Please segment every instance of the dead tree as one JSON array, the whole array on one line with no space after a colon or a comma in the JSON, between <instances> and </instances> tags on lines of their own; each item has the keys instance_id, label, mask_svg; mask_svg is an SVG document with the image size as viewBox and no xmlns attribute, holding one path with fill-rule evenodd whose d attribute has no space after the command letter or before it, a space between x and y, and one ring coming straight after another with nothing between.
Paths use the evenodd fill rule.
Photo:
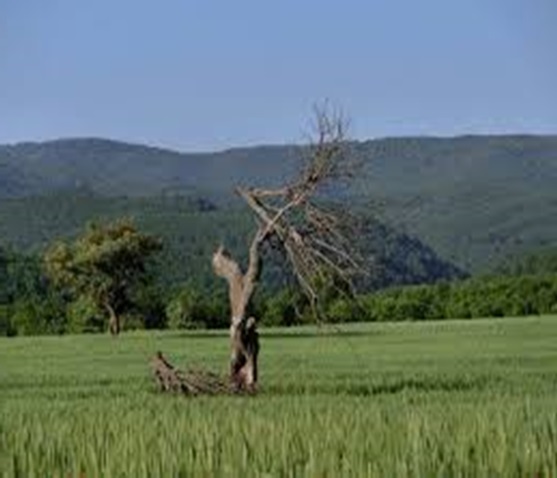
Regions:
<instances>
[{"instance_id":1,"label":"dead tree","mask_svg":"<svg viewBox=\"0 0 557 478\"><path fill-rule=\"evenodd\" d=\"M230 364L229 379L225 381L211 373L197 370L181 371L169 363L160 352L152 359L153 376L161 391L173 391L189 395L221 393L255 392L258 378L258 364L259 342L256 319L248 316L248 306L256 288L261 269L264 242L270 242L282 248L298 282L309 299L316 315L320 316L319 297L319 285L332 280L350 285L352 273L358 269L352 249L341 232L339 216L332 211L325 209L318 200L320 192L332 181L336 181L352 176L354 165L348 153L345 135L346 123L339 114L332 113L326 107L315 111L315 138L308 147L300 148L305 160L297 178L288 184L273 189L255 188L237 188L236 192L242 197L253 213L258 227L249 245L248 264L244 273L239 265L221 245L212 256L213 271L228 282L231 315L230 332Z\"/></svg>"},{"instance_id":2,"label":"dead tree","mask_svg":"<svg viewBox=\"0 0 557 478\"><path fill-rule=\"evenodd\" d=\"M301 148L305 155L304 164L297 178L289 184L274 189L256 188L237 188L236 192L241 196L254 214L258 227L250 244L248 266L244 274L237 262L220 246L213 256L212 261L214 272L228 282L231 313L230 338L231 355L230 362L230 381L236 390L254 391L257 383L257 363L259 344L255 318L246 316L247 308L256 287L261 267L262 244L273 237L284 250L297 280L308 297L316 314L319 314L318 285L333 277L349 284L351 275L357 268L351 249L341 231L338 215L325 208L316 201L320 192L332 181L337 181L352 175L354 165L348 154L345 135L346 123L339 114L331 113L326 107L315 111L315 140L306 148Z\"/></svg>"},{"instance_id":3,"label":"dead tree","mask_svg":"<svg viewBox=\"0 0 557 478\"><path fill-rule=\"evenodd\" d=\"M242 273L239 266L228 254L221 245L213 256L213 267L216 274L228 281L231 312L230 339L231 347L230 370L230 379L233 386L239 390L254 391L257 380L257 358L259 350L259 342L255 319L251 317L246 319L246 310L255 288L260 269L260 255L259 248L266 236L265 230L259 229L252 240L249 256L249 264L246 274Z\"/></svg>"}]
</instances>

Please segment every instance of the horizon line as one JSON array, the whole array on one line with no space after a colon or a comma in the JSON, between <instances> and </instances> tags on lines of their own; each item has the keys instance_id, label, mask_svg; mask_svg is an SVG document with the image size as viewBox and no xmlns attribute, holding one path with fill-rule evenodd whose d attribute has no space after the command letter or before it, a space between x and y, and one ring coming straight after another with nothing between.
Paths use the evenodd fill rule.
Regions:
<instances>
[{"instance_id":1,"label":"horizon line","mask_svg":"<svg viewBox=\"0 0 557 478\"><path fill-rule=\"evenodd\" d=\"M20 140L5 142L0 142L0 147L13 147L71 141L98 141L144 147L182 154L221 154L236 150L264 148L303 147L309 142L265 142L234 145L212 149L186 149L179 147L170 146L155 142L93 135L63 136L42 139ZM468 138L480 138L529 137L546 138L557 137L557 131L553 133L525 132L468 133L456 134L427 134L389 135L364 138L354 138L348 137L347 141L351 143L361 143L394 140L410 140L414 139L425 140L454 140Z\"/></svg>"}]
</instances>

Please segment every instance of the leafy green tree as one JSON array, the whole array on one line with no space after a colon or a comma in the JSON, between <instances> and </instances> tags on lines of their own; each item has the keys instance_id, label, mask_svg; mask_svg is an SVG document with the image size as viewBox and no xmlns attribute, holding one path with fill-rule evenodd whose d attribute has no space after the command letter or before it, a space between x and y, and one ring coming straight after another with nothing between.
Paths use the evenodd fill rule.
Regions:
<instances>
[{"instance_id":1,"label":"leafy green tree","mask_svg":"<svg viewBox=\"0 0 557 478\"><path fill-rule=\"evenodd\" d=\"M161 242L156 238L140 233L130 220L119 220L105 225L89 225L82 236L69 243L59 242L50 247L45 254L44 261L47 273L55 283L67 289L74 298L85 297L94 303L98 310L107 314L110 333L117 336L121 329L120 317L130 310L134 290L149 279L146 268L147 261L151 255L161 249Z\"/></svg>"}]
</instances>

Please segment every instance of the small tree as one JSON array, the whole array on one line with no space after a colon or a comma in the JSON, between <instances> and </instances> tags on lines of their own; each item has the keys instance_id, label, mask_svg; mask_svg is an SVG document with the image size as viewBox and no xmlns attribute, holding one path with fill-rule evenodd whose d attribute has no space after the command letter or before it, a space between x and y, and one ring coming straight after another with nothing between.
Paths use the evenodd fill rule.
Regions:
<instances>
[{"instance_id":1,"label":"small tree","mask_svg":"<svg viewBox=\"0 0 557 478\"><path fill-rule=\"evenodd\" d=\"M140 233L130 220L119 220L113 223L105 225L89 225L81 237L70 243L59 242L50 247L45 254L44 262L47 273L55 283L67 289L75 297L85 297L92 301L98 309L108 314L108 327L111 335L118 335L121 329L120 316L131 303L133 289L146 280L146 263L148 258L162 247L158 239Z\"/></svg>"}]
</instances>

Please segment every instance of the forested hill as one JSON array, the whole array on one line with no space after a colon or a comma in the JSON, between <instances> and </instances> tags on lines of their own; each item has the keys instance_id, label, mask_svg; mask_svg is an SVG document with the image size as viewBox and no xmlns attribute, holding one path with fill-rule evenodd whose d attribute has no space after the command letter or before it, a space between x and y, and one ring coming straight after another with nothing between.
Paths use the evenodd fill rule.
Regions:
<instances>
[{"instance_id":1,"label":"forested hill","mask_svg":"<svg viewBox=\"0 0 557 478\"><path fill-rule=\"evenodd\" d=\"M550 246L557 242L557 188L557 136L467 136L452 138L410 138L384 139L353 143L353 153L361 160L362 168L350 189L344 192L350 201L364 207L381 204L380 214L390 223L425 241L444 257L469 270L482 271L506 257ZM0 198L13 209L18 198L73 191L98 197L149 196L180 194L201 195L207 200L217 202L233 197L232 190L236 184L275 184L291 174L298 166L299 146L267 146L228 150L223 152L190 154L100 139L67 139L41 143L28 143L0 146ZM26 213L16 207L23 218Z\"/></svg>"},{"instance_id":2,"label":"forested hill","mask_svg":"<svg viewBox=\"0 0 557 478\"><path fill-rule=\"evenodd\" d=\"M254 220L249 211L240 207L221 209L196 199L184 197L110 198L81 194L60 193L47 196L0 201L0 237L20 251L40 252L56 238L74 237L81 233L86 223L93 219L104 222L123 217L133 217L141 230L161 238L164 246L158 258L156 274L167 288L188 282L210 290L223 284L212 272L210 258L217 246L222 243L244 262L248 244L254 228ZM435 252L415 238L410 237L370 219L357 227L358 250L363 268L368 274L357 279L361 291L401 284L418 284L462 277L464 272L437 256ZM263 281L274 288L280 288L288 284L288 275L279 262L271 259L264 268Z\"/></svg>"},{"instance_id":3,"label":"forested hill","mask_svg":"<svg viewBox=\"0 0 557 478\"><path fill-rule=\"evenodd\" d=\"M0 197L29 195L62 189L83 188L105 195L149 195L195 187L212 193L229 192L236 184L253 183L277 183L297 169L299 164L300 148L292 145L241 148L212 153L181 153L169 150L102 139L84 138L0 146ZM353 151L363 163L362 176L364 180L356 190L360 193L396 196L403 194L426 194L465 185L469 188L511 188L520 185L548 189L557 178L557 136L516 136L465 136L453 138L431 138L427 137L382 139L353 143Z\"/></svg>"},{"instance_id":4,"label":"forested hill","mask_svg":"<svg viewBox=\"0 0 557 478\"><path fill-rule=\"evenodd\" d=\"M296 148L287 146L276 147L268 146L231 150L215 153L181 153L169 150L102 139L89 138L85 139L65 139L39 143L22 143L14 145L0 146L0 197L19 197L63 190L81 189L108 196L145 196L173 192L182 193L191 189L201 190L209 194L229 193L236 184L262 181L275 183L292 173L298 158L294 152Z\"/></svg>"}]
</instances>

